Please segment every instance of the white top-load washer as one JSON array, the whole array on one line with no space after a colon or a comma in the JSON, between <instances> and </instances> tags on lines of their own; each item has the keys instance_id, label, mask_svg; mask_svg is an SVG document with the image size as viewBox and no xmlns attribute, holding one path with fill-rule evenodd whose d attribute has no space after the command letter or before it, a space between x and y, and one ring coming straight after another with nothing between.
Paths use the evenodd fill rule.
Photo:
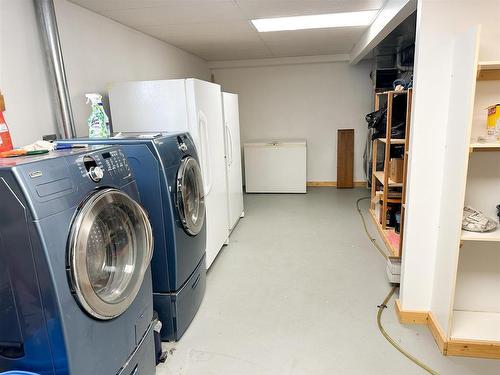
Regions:
<instances>
[{"instance_id":1,"label":"white top-load washer","mask_svg":"<svg viewBox=\"0 0 500 375\"><path fill-rule=\"evenodd\" d=\"M222 101L220 85L196 79L178 79L174 80L141 81L127 82L113 84L109 91L109 96L114 132L146 132L164 131L171 132L188 131L193 138L199 155L204 184L206 209L207 237L206 257L207 269L212 264L221 248L228 240L229 233L227 192Z\"/></svg>"}]
</instances>

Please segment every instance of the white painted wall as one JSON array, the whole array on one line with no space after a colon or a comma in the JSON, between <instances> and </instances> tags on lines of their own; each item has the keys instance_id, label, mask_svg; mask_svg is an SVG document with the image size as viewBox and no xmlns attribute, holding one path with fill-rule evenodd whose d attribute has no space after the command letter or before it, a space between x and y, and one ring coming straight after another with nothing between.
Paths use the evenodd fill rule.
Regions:
<instances>
[{"instance_id":1,"label":"white painted wall","mask_svg":"<svg viewBox=\"0 0 500 375\"><path fill-rule=\"evenodd\" d=\"M373 109L373 99L371 81L369 77L370 66L367 62L351 67L347 61L322 63L297 63L281 65L271 65L277 62L271 58L269 66L253 66L226 68L212 68L216 82L222 85L224 91L233 92L239 94L241 138L243 143L255 139L303 138L307 140L307 181L336 181L336 168L337 128L355 128L355 180L362 181L364 177L362 159L367 130L364 116Z\"/></svg>"},{"instance_id":2,"label":"white painted wall","mask_svg":"<svg viewBox=\"0 0 500 375\"><path fill-rule=\"evenodd\" d=\"M83 136L88 133L86 122L89 112L89 107L85 102L84 94L88 92L99 92L106 95L109 83L121 81L166 79L191 77L209 80L209 71L206 61L191 54L118 23L65 0L56 0L56 10L65 62L69 87L78 135Z\"/></svg>"},{"instance_id":3,"label":"white painted wall","mask_svg":"<svg viewBox=\"0 0 500 375\"><path fill-rule=\"evenodd\" d=\"M83 136L87 134L86 119L90 110L85 103L84 93L91 92L106 93L108 83L116 81L180 78L192 77L209 79L209 70L205 61L177 48L117 23L71 3L66 0L56 0L55 4L68 80L78 135ZM56 123L52 106L52 83L46 69L45 57L37 28L33 0L0 0L0 89L4 94L7 108L6 115L15 146L20 146L40 139L42 135L57 132Z\"/></svg>"},{"instance_id":4,"label":"white painted wall","mask_svg":"<svg viewBox=\"0 0 500 375\"><path fill-rule=\"evenodd\" d=\"M51 88L44 62L44 52L39 37L36 21L33 0L0 0L0 89L4 95L6 103L6 109L5 116L15 145L24 145L40 139L42 135L54 133L56 129L56 122L51 103Z\"/></svg>"},{"instance_id":5,"label":"white painted wall","mask_svg":"<svg viewBox=\"0 0 500 375\"><path fill-rule=\"evenodd\" d=\"M466 30L478 24L482 25L479 60L500 60L498 17L500 10L500 2L496 0L478 0L474 1L460 0L422 0L418 2L415 75L414 79L415 91L412 117L407 197L407 204L402 271L402 280L400 296L403 309L427 311L433 309L434 282L440 282L435 277L441 272L436 266L436 255L439 251L438 242L440 234L439 219L442 201L441 192L443 179L447 177L444 162L444 154L447 141L446 136L446 127L450 100L454 97L450 92L450 75L454 39Z\"/></svg>"}]
</instances>

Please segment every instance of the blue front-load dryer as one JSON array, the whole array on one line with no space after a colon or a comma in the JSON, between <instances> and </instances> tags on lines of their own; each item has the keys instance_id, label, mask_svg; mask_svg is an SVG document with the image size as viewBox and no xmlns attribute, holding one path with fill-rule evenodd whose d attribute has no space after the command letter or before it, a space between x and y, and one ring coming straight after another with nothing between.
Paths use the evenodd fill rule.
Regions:
<instances>
[{"instance_id":1,"label":"blue front-load dryer","mask_svg":"<svg viewBox=\"0 0 500 375\"><path fill-rule=\"evenodd\" d=\"M153 294L154 308L157 312L162 323L161 337L163 341L179 340L189 326L200 306L205 292L206 282L205 250L206 242L205 206L203 185L197 152L193 140L188 133L155 134L120 133L114 137L106 139L96 139L82 138L58 141L58 146L77 144L119 145L126 155L136 178L141 200L149 214L153 229L154 241L154 249L152 262Z\"/></svg>"},{"instance_id":2,"label":"blue front-load dryer","mask_svg":"<svg viewBox=\"0 0 500 375\"><path fill-rule=\"evenodd\" d=\"M152 252L152 230L146 212L138 203L139 195L134 177L123 152L117 146L53 152L43 156L0 159L0 370L20 370L34 372L41 375L128 375L137 373L151 375L155 374L154 323L150 263Z\"/></svg>"}]
</instances>

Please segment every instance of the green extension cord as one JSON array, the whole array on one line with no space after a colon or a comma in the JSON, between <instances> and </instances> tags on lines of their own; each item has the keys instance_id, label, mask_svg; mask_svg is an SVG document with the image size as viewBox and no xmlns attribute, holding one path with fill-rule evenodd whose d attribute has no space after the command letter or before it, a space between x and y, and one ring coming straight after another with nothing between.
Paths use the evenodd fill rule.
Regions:
<instances>
[{"instance_id":1,"label":"green extension cord","mask_svg":"<svg viewBox=\"0 0 500 375\"><path fill-rule=\"evenodd\" d=\"M394 286L389 293L385 298L383 302L379 307L377 315L377 324L379 329L381 333L388 342L397 350L411 361L420 367L427 372L433 375L439 375L439 373L431 368L421 361L406 351L391 337L389 335L384 328L381 322L382 315L389 302L399 286ZM364 197L358 199L356 203L357 210L361 218L364 228L366 234L372 243L377 249L382 256L387 260L388 256L385 252L377 243L375 238L370 235L367 225L359 204L363 200L370 199L370 197Z\"/></svg>"}]
</instances>

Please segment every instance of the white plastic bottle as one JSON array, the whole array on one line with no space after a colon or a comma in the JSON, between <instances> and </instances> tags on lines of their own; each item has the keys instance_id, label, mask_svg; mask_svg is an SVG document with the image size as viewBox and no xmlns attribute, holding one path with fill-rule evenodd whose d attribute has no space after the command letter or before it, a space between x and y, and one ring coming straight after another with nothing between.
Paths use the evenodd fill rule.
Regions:
<instances>
[{"instance_id":1,"label":"white plastic bottle","mask_svg":"<svg viewBox=\"0 0 500 375\"><path fill-rule=\"evenodd\" d=\"M91 102L91 113L87 121L88 126L89 130L89 138L106 138L110 136L109 119L105 112L102 102L102 95L95 93L90 93L85 95L87 99L87 103Z\"/></svg>"}]
</instances>

